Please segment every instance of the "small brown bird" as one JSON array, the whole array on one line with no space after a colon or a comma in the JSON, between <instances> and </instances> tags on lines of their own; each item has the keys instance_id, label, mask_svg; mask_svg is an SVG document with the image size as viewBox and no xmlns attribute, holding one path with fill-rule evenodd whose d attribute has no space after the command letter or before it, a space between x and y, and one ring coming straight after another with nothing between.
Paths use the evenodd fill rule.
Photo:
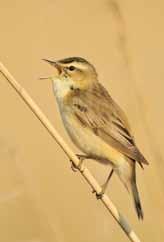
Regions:
<instances>
[{"instance_id":1,"label":"small brown bird","mask_svg":"<svg viewBox=\"0 0 164 242\"><path fill-rule=\"evenodd\" d=\"M136 161L143 169L143 164L149 164L137 147L131 132L128 122L124 113L111 97L107 91L100 83L94 66L84 59L80 57L72 57L56 61L44 60L53 66L54 66L57 71L56 75L50 78L53 82L54 93L56 97L62 119L65 127L74 144L87 156L81 155L81 162L83 158L90 159L94 159L106 165L111 165L112 169L106 181L102 187L102 193L96 196L102 196L114 171L128 190L132 192L134 202L137 214L139 219L143 219L143 212L136 183Z\"/></svg>"}]
</instances>

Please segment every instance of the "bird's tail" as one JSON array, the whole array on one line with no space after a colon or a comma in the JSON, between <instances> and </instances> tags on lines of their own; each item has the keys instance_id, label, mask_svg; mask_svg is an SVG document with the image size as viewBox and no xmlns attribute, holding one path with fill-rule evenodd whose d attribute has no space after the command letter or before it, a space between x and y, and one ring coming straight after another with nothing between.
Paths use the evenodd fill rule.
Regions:
<instances>
[{"instance_id":1,"label":"bird's tail","mask_svg":"<svg viewBox=\"0 0 164 242\"><path fill-rule=\"evenodd\" d=\"M128 161L124 162L116 169L115 170L118 175L120 179L123 183L127 190L132 193L132 195L136 211L139 219L143 219L143 212L140 200L139 194L136 183L136 174L135 161L126 160Z\"/></svg>"},{"instance_id":2,"label":"bird's tail","mask_svg":"<svg viewBox=\"0 0 164 242\"><path fill-rule=\"evenodd\" d=\"M136 181L133 181L131 184L132 195L133 197L135 207L138 217L138 218L143 220L144 215L143 212L140 200L138 189L136 183Z\"/></svg>"}]
</instances>

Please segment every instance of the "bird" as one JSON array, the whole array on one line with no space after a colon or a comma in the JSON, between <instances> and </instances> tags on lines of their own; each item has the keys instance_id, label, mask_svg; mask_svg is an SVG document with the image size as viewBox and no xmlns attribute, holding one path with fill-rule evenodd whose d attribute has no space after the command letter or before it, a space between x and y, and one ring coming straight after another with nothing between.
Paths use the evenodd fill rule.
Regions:
<instances>
[{"instance_id":1,"label":"bird","mask_svg":"<svg viewBox=\"0 0 164 242\"><path fill-rule=\"evenodd\" d=\"M52 79L53 89L64 126L73 143L83 152L83 155L78 155L80 162L78 168L82 165L84 159L92 159L97 161L102 164L110 166L110 172L105 182L102 186L101 193L97 194L97 198L101 198L105 192L113 173L117 174L123 184L132 195L136 212L139 219L143 219L144 216L136 181L136 165L138 162L142 169L144 165L148 165L148 162L137 147L129 124L126 115L117 103L116 103L107 90L99 81L97 72L94 66L87 60L81 57L69 57L55 61L47 59L42 59L55 68L55 74L51 77L41 78L44 79Z\"/></svg>"}]
</instances>

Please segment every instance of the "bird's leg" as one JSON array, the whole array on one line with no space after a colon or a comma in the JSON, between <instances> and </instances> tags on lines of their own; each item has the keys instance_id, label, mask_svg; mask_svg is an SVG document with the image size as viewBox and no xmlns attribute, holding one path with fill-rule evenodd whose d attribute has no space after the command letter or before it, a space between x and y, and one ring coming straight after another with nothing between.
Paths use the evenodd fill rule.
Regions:
<instances>
[{"instance_id":1,"label":"bird's leg","mask_svg":"<svg viewBox=\"0 0 164 242\"><path fill-rule=\"evenodd\" d=\"M101 187L102 189L100 193L96 193L96 195L97 199L101 199L107 188L109 182L113 174L114 170L112 169L108 176L106 181L105 182ZM95 191L92 192L95 193Z\"/></svg>"},{"instance_id":2,"label":"bird's leg","mask_svg":"<svg viewBox=\"0 0 164 242\"><path fill-rule=\"evenodd\" d=\"M90 157L86 155L76 154L76 155L80 161L77 167L71 160L71 169L75 172L77 172L77 170L80 170L84 160L86 159L90 159Z\"/></svg>"}]
</instances>

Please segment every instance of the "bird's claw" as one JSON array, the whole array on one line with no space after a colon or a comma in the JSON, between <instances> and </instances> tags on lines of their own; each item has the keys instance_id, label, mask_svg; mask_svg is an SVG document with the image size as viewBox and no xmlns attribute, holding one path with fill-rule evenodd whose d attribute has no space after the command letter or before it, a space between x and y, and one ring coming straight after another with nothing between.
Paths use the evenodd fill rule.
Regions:
<instances>
[{"instance_id":1,"label":"bird's claw","mask_svg":"<svg viewBox=\"0 0 164 242\"><path fill-rule=\"evenodd\" d=\"M98 193L93 189L92 193L95 193L97 200L102 199L102 198L104 194L104 192L102 191Z\"/></svg>"},{"instance_id":2,"label":"bird's claw","mask_svg":"<svg viewBox=\"0 0 164 242\"><path fill-rule=\"evenodd\" d=\"M76 171L81 170L82 165L83 161L85 158L85 156L77 154L76 156L77 156L80 161L78 166L75 165L71 159L71 168L74 172L78 172Z\"/></svg>"},{"instance_id":3,"label":"bird's claw","mask_svg":"<svg viewBox=\"0 0 164 242\"><path fill-rule=\"evenodd\" d=\"M77 172L78 171L78 167L71 161L71 168L73 172Z\"/></svg>"}]
</instances>

